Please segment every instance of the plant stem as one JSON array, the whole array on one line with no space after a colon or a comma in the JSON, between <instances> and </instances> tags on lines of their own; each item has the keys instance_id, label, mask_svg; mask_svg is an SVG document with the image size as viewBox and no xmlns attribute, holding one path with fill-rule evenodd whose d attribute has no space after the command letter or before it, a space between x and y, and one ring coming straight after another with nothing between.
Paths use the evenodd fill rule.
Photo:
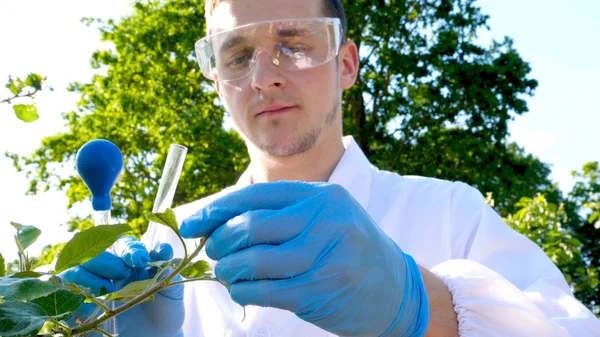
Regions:
<instances>
[{"instance_id":1,"label":"plant stem","mask_svg":"<svg viewBox=\"0 0 600 337\"><path fill-rule=\"evenodd\" d=\"M177 234L177 236L181 242L184 250L184 256L187 257L188 255L188 253L186 245L184 241L184 240L179 233L175 233Z\"/></svg>"},{"instance_id":2,"label":"plant stem","mask_svg":"<svg viewBox=\"0 0 600 337\"><path fill-rule=\"evenodd\" d=\"M99 328L94 328L93 331L99 332L106 336L110 337L114 337L111 334Z\"/></svg>"},{"instance_id":3,"label":"plant stem","mask_svg":"<svg viewBox=\"0 0 600 337\"><path fill-rule=\"evenodd\" d=\"M56 321L56 324L60 326L65 329L69 330L70 328L66 325L60 322L61 321Z\"/></svg>"},{"instance_id":4,"label":"plant stem","mask_svg":"<svg viewBox=\"0 0 600 337\"><path fill-rule=\"evenodd\" d=\"M186 256L180 265L168 276L157 285L149 290L135 297L114 310L109 310L100 316L95 320L73 328L72 333L73 336L95 329L102 323L118 315L144 301L152 295L169 287L170 287L169 282L185 268L190 261L198 255L205 244L206 238L200 238L200 244L189 257Z\"/></svg>"},{"instance_id":5,"label":"plant stem","mask_svg":"<svg viewBox=\"0 0 600 337\"><path fill-rule=\"evenodd\" d=\"M12 97L2 100L0 100L0 103L8 103L10 104L12 100L26 97L33 98L33 97L36 93L40 91L41 90L36 89L32 92L28 92L24 94L20 95L16 95Z\"/></svg>"},{"instance_id":6,"label":"plant stem","mask_svg":"<svg viewBox=\"0 0 600 337\"><path fill-rule=\"evenodd\" d=\"M219 283L226 287L228 286L217 279L215 278L211 278L199 277L197 278L185 279L185 280L174 282L170 284L169 285L169 286L173 286L178 284L182 284L190 282L199 281L214 281Z\"/></svg>"},{"instance_id":7,"label":"plant stem","mask_svg":"<svg viewBox=\"0 0 600 337\"><path fill-rule=\"evenodd\" d=\"M99 301L95 298L92 296L93 297L88 297L89 300L103 309L105 313L109 312L110 310L110 308L103 303Z\"/></svg>"}]
</instances>

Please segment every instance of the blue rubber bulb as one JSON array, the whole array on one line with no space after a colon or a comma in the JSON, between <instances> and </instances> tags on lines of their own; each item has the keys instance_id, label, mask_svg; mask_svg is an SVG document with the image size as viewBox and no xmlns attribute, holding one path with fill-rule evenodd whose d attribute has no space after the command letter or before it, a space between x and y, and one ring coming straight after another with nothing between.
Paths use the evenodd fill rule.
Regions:
<instances>
[{"instance_id":1,"label":"blue rubber bulb","mask_svg":"<svg viewBox=\"0 0 600 337\"><path fill-rule=\"evenodd\" d=\"M111 201L110 194L123 168L123 157L119 148L110 141L102 139L97 139L88 142L81 147L76 156L76 167L79 174L86 185L92 194L92 206L95 211L106 211L111 209Z\"/></svg>"}]
</instances>

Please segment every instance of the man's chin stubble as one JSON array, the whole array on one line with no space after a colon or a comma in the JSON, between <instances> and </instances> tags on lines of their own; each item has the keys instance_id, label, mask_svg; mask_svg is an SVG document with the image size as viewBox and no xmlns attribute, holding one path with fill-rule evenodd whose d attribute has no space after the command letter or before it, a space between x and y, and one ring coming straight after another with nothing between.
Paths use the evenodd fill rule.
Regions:
<instances>
[{"instance_id":1,"label":"man's chin stubble","mask_svg":"<svg viewBox=\"0 0 600 337\"><path fill-rule=\"evenodd\" d=\"M301 154L311 149L316 143L322 132L322 127L320 125L303 134L298 136L288 144L276 144L265 142L260 142L256 145L260 150L272 157L286 157ZM326 127L330 127L337 119L337 115L341 102L337 99L333 107L324 117L324 122Z\"/></svg>"},{"instance_id":2,"label":"man's chin stubble","mask_svg":"<svg viewBox=\"0 0 600 337\"><path fill-rule=\"evenodd\" d=\"M301 154L311 149L315 144L321 132L321 127L317 127L293 139L288 143L284 144L265 142L259 142L258 147L260 150L272 157L286 157Z\"/></svg>"}]
</instances>

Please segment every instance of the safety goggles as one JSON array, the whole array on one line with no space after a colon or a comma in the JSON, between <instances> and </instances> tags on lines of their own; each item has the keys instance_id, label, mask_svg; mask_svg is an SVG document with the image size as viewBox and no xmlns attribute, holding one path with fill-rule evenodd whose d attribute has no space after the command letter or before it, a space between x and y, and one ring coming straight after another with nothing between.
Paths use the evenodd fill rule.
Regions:
<instances>
[{"instance_id":1,"label":"safety goggles","mask_svg":"<svg viewBox=\"0 0 600 337\"><path fill-rule=\"evenodd\" d=\"M287 71L294 71L317 67L328 62L337 56L341 42L341 27L339 18L312 18L308 19L292 19L252 23L224 30L217 30L213 33L198 41L195 46L197 60L204 76L211 80L220 81L232 81L241 79L247 76L252 72L257 61L257 57L264 54L273 64Z\"/></svg>"}]
</instances>

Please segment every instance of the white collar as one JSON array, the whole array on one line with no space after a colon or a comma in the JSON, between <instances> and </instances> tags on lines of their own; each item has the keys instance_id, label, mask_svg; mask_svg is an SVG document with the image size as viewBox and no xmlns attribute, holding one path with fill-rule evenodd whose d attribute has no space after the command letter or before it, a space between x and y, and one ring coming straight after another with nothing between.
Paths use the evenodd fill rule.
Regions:
<instances>
[{"instance_id":1,"label":"white collar","mask_svg":"<svg viewBox=\"0 0 600 337\"><path fill-rule=\"evenodd\" d=\"M340 185L350 192L354 199L366 210L368 205L370 194L371 177L370 170L371 165L370 163L352 136L347 136L343 138L343 143L345 148L345 152L336 166L328 182ZM251 164L242 175L236 184L236 188L241 188L250 185L251 181Z\"/></svg>"}]
</instances>

